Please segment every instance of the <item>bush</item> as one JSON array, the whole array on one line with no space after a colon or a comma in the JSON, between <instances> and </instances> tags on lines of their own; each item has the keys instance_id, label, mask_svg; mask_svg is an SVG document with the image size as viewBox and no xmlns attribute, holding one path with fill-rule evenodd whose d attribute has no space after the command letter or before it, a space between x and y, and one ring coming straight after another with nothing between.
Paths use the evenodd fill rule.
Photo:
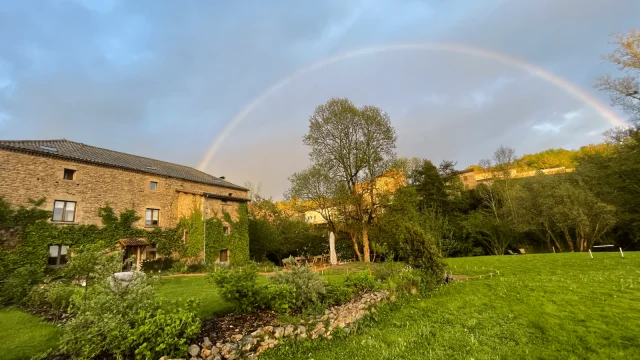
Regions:
<instances>
[{"instance_id":1,"label":"bush","mask_svg":"<svg viewBox=\"0 0 640 360\"><path fill-rule=\"evenodd\" d=\"M18 304L23 304L34 286L42 282L44 275L41 267L33 266L20 267L8 277L0 290L0 302L5 305Z\"/></svg>"},{"instance_id":2,"label":"bush","mask_svg":"<svg viewBox=\"0 0 640 360\"><path fill-rule=\"evenodd\" d=\"M295 308L296 296L296 289L286 284L270 284L261 288L261 304L262 308L271 310L278 313L286 313Z\"/></svg>"},{"instance_id":3,"label":"bush","mask_svg":"<svg viewBox=\"0 0 640 360\"><path fill-rule=\"evenodd\" d=\"M326 287L326 291L323 300L323 304L327 307L335 306L346 303L352 299L354 293L354 289L346 286L329 283Z\"/></svg>"},{"instance_id":4,"label":"bush","mask_svg":"<svg viewBox=\"0 0 640 360\"><path fill-rule=\"evenodd\" d=\"M68 313L72 297L78 292L84 291L82 288L67 281L60 280L33 287L27 299L27 306L33 311L46 314L47 316L55 321L61 319L62 315Z\"/></svg>"},{"instance_id":5,"label":"bush","mask_svg":"<svg viewBox=\"0 0 640 360\"><path fill-rule=\"evenodd\" d=\"M379 281L386 281L387 279L401 271L406 266L402 263L390 261L388 261L379 264L372 269L374 278Z\"/></svg>"},{"instance_id":6,"label":"bush","mask_svg":"<svg viewBox=\"0 0 640 360\"><path fill-rule=\"evenodd\" d=\"M105 357L146 359L157 358L166 355L179 357L185 354L189 341L199 333L200 321L195 311L196 303L189 300L186 305L175 303L170 306L165 302L157 300L151 285L143 274L135 273L134 277L124 282L103 273L96 277L92 286L81 292L75 292L70 301L75 316L63 328L60 350L76 359L90 359L103 356Z\"/></svg>"},{"instance_id":7,"label":"bush","mask_svg":"<svg viewBox=\"0 0 640 360\"><path fill-rule=\"evenodd\" d=\"M406 268L396 273L387 279L386 282L389 291L396 293L405 293L403 294L413 293L417 291L425 291L430 290L430 283L423 273L419 271L410 268Z\"/></svg>"},{"instance_id":8,"label":"bush","mask_svg":"<svg viewBox=\"0 0 640 360\"><path fill-rule=\"evenodd\" d=\"M408 265L419 270L429 278L429 282L442 282L444 270L444 265L441 260L439 253L431 236L426 233L420 227L410 223L404 225L404 235L401 243L403 255Z\"/></svg>"},{"instance_id":9,"label":"bush","mask_svg":"<svg viewBox=\"0 0 640 360\"><path fill-rule=\"evenodd\" d=\"M178 273L176 274L186 273L187 269L187 265L184 263L180 261L176 261L172 264L171 271L173 273Z\"/></svg>"},{"instance_id":10,"label":"bush","mask_svg":"<svg viewBox=\"0 0 640 360\"><path fill-rule=\"evenodd\" d=\"M142 262L142 271L147 272L154 272L167 271L172 269L174 264L176 261L169 257L165 257L152 260L147 260Z\"/></svg>"},{"instance_id":11,"label":"bush","mask_svg":"<svg viewBox=\"0 0 640 360\"><path fill-rule=\"evenodd\" d=\"M211 280L219 287L221 296L225 300L233 304L237 312L244 313L251 312L260 307L261 301L260 289L257 283L257 274L253 269L220 269L209 275Z\"/></svg>"},{"instance_id":12,"label":"bush","mask_svg":"<svg viewBox=\"0 0 640 360\"><path fill-rule=\"evenodd\" d=\"M345 286L355 289L356 292L361 293L373 291L377 288L377 283L373 276L369 270L362 270L362 271L351 273L347 275L344 282Z\"/></svg>"},{"instance_id":13,"label":"bush","mask_svg":"<svg viewBox=\"0 0 640 360\"><path fill-rule=\"evenodd\" d=\"M203 273L207 271L208 269L207 265L203 263L195 263L193 264L188 264L186 267L185 273Z\"/></svg>"},{"instance_id":14,"label":"bush","mask_svg":"<svg viewBox=\"0 0 640 360\"><path fill-rule=\"evenodd\" d=\"M272 278L273 284L281 284L288 285L295 289L295 304L297 309L310 309L320 304L322 297L326 291L326 281L318 274L312 271L310 265L305 265L298 267L294 267L289 271L284 271L276 273Z\"/></svg>"}]
</instances>

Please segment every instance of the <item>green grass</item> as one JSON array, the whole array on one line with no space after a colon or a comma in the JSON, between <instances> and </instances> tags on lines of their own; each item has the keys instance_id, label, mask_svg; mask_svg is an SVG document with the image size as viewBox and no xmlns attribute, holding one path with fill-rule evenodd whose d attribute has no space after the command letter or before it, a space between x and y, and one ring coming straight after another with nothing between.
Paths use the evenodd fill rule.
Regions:
<instances>
[{"instance_id":1,"label":"green grass","mask_svg":"<svg viewBox=\"0 0 640 360\"><path fill-rule=\"evenodd\" d=\"M156 289L157 296L168 299L177 300L186 300L190 298L200 300L199 315L203 317L208 317L220 315L233 311L233 306L222 299L216 286L207 280L206 276L190 276L188 277L175 277L161 278Z\"/></svg>"},{"instance_id":2,"label":"green grass","mask_svg":"<svg viewBox=\"0 0 640 360\"><path fill-rule=\"evenodd\" d=\"M7 309L0 309L0 360L7 360L28 359L32 356L58 346L59 332L55 325L44 322L33 316L16 309L9 308Z\"/></svg>"},{"instance_id":3,"label":"green grass","mask_svg":"<svg viewBox=\"0 0 640 360\"><path fill-rule=\"evenodd\" d=\"M359 325L358 331L349 337L317 342L288 343L264 355L265 359L426 359L640 359L640 253L627 253L625 259L614 253L596 253L593 260L585 253L563 254L463 258L447 260L448 266L454 273L474 276L495 273L494 277L475 278L443 287L428 297L389 305Z\"/></svg>"}]
</instances>

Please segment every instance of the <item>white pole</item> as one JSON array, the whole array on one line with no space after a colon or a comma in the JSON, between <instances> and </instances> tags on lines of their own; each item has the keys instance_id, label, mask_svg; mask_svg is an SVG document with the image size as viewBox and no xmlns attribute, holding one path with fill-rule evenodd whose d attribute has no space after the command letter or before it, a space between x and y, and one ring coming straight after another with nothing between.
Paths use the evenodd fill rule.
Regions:
<instances>
[{"instance_id":1,"label":"white pole","mask_svg":"<svg viewBox=\"0 0 640 360\"><path fill-rule=\"evenodd\" d=\"M330 248L330 261L331 265L336 265L337 263L337 256L335 248L335 235L331 230L329 234Z\"/></svg>"},{"instance_id":2,"label":"white pole","mask_svg":"<svg viewBox=\"0 0 640 360\"><path fill-rule=\"evenodd\" d=\"M203 221L203 263L206 264L206 215L205 217L206 209L206 195L204 195L203 200L203 217L202 215Z\"/></svg>"},{"instance_id":3,"label":"white pole","mask_svg":"<svg viewBox=\"0 0 640 360\"><path fill-rule=\"evenodd\" d=\"M619 248L621 255L621 257L624 258L624 255L622 250L620 246Z\"/></svg>"},{"instance_id":4,"label":"white pole","mask_svg":"<svg viewBox=\"0 0 640 360\"><path fill-rule=\"evenodd\" d=\"M556 247L552 247L553 249L554 255L556 253L555 248Z\"/></svg>"},{"instance_id":5,"label":"white pole","mask_svg":"<svg viewBox=\"0 0 640 360\"><path fill-rule=\"evenodd\" d=\"M589 248L589 253L592 259L593 259L593 256L591 251Z\"/></svg>"}]
</instances>

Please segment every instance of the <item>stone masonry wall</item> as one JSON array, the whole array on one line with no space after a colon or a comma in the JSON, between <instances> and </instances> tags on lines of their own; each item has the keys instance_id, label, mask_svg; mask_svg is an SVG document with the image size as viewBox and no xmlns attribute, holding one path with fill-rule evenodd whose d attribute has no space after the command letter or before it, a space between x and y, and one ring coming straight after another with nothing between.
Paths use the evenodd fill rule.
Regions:
<instances>
[{"instance_id":1,"label":"stone masonry wall","mask_svg":"<svg viewBox=\"0 0 640 360\"><path fill-rule=\"evenodd\" d=\"M46 196L45 209L52 211L55 200L76 201L75 223L101 225L101 220L98 216L98 209L108 204L118 213L132 208L142 218L134 226L145 227L144 215L147 208L159 209L159 227L175 227L181 216L188 216L193 210L193 204L197 204L202 210L203 196L190 194L203 192L247 198L248 193L244 191L137 172L16 152L0 150L0 196L15 206L28 205L28 198L36 200ZM233 218L237 219L238 203L230 201L226 202L216 199L206 199L207 205L206 217L211 217L216 213L221 215L222 209L230 213ZM64 168L76 170L75 180L63 180ZM158 182L157 190L150 190L150 181Z\"/></svg>"}]
</instances>

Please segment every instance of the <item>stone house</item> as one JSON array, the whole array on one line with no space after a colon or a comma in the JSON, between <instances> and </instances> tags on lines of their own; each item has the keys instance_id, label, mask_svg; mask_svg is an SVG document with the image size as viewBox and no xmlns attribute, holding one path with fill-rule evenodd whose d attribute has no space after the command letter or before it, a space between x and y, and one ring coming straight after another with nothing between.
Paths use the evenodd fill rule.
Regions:
<instances>
[{"instance_id":1,"label":"stone house","mask_svg":"<svg viewBox=\"0 0 640 360\"><path fill-rule=\"evenodd\" d=\"M469 168L460 172L459 177L466 189L474 189L481 183L490 183L493 179L493 174L490 172L485 171L485 172L476 171L472 168ZM568 169L564 167L559 167L557 168L553 168L519 172L515 169L510 170L509 177L514 179L532 177L539 174L550 175L563 174L567 172L571 172L575 169L570 168Z\"/></svg>"},{"instance_id":2,"label":"stone house","mask_svg":"<svg viewBox=\"0 0 640 360\"><path fill-rule=\"evenodd\" d=\"M239 203L248 202L248 189L226 181L224 177L216 177L190 167L105 149L66 140L0 141L0 196L15 206L28 205L29 199L46 198L44 209L52 212L51 223L61 226L88 225L102 225L98 210L108 204L117 213L132 209L142 218L133 226L146 229L175 227L181 218L190 216L197 208L207 219L226 211L235 220L238 216ZM127 252L137 256L138 260L155 257L154 244L146 244L144 239L123 239L120 244ZM58 265L66 261L67 246L51 244L49 264ZM220 249L220 261L228 260L228 250ZM227 225L223 228L225 235L234 230Z\"/></svg>"}]
</instances>

